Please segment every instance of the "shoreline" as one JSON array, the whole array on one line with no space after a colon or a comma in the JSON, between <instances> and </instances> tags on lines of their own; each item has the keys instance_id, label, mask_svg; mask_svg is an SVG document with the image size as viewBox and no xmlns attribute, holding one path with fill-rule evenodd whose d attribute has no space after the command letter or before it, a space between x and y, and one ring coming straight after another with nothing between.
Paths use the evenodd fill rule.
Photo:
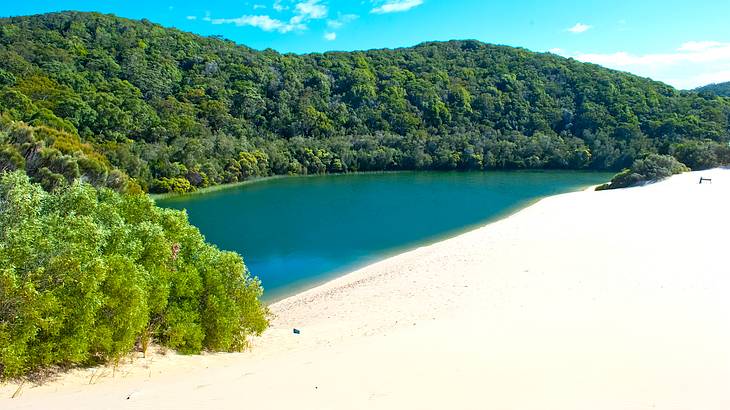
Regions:
<instances>
[{"instance_id":1,"label":"shoreline","mask_svg":"<svg viewBox=\"0 0 730 410\"><path fill-rule=\"evenodd\" d=\"M335 271L318 281L300 286L296 286L291 292L287 291L284 296L278 296L271 300L265 300L265 303L269 306L313 289L320 287L338 279L367 268L371 266L384 261L422 248L431 246L460 236L471 231L479 229L508 218L536 204L544 199L575 192L590 191L598 185L591 185L578 190L560 194L541 197L527 201L522 204L518 204L483 221L473 224L423 240L413 244L400 246L385 253L358 264L346 267L340 270Z\"/></svg>"},{"instance_id":2,"label":"shoreline","mask_svg":"<svg viewBox=\"0 0 730 410\"><path fill-rule=\"evenodd\" d=\"M717 169L678 175L653 185L612 191L581 191L547 197L504 218L467 232L387 258L270 305L274 317L272 325L247 353L155 356L121 365L114 376L109 368L80 369L40 387L26 386L20 399L7 399L18 386L0 386L0 404L13 408L200 408L238 408L243 403L263 408L449 408L606 409L642 407L724 409L730 404L730 395L724 385L730 376L730 332L728 324L730 281L725 270L725 235L730 229L730 218L725 209L730 197L730 170ZM697 175L713 177L713 184L697 185Z\"/></svg>"},{"instance_id":3,"label":"shoreline","mask_svg":"<svg viewBox=\"0 0 730 410\"><path fill-rule=\"evenodd\" d=\"M184 193L176 193L172 192L164 193L147 193L153 200L168 200L200 195L232 189L242 186L265 182L272 180L288 178L334 177L347 175L394 174L398 173L419 172L456 173L479 172L584 172L607 173L613 173L613 171L609 171L582 169L516 169L512 170L506 169L492 170L393 170L371 171L360 171L340 173L308 174L274 175L263 177L257 177L232 183L226 183L214 185Z\"/></svg>"},{"instance_id":4,"label":"shoreline","mask_svg":"<svg viewBox=\"0 0 730 410\"><path fill-rule=\"evenodd\" d=\"M268 303L269 307L279 307L279 305L286 305L292 302L297 303L302 299L306 299L312 296L318 296L322 293L350 282L358 282L364 279L368 279L371 272L377 269L377 265L384 264L391 260L395 260L422 253L427 253L429 248L452 241L458 240L459 238L507 221L543 201L551 199L580 193L599 192L594 189L601 184L596 184L583 187L575 191L541 197L517 205L487 220L476 223L411 246L405 246L372 261L366 262L358 266L348 268L314 285L299 290L289 295ZM410 172L408 171L396 171L400 172Z\"/></svg>"},{"instance_id":5,"label":"shoreline","mask_svg":"<svg viewBox=\"0 0 730 410\"><path fill-rule=\"evenodd\" d=\"M168 192L166 193L147 193L154 201L162 200L173 200L177 198L183 198L193 196L202 195L225 190L232 189L242 186L278 179L289 177L289 175L271 175L273 176L262 177L258 177L232 183L227 183L214 185L198 189L194 191L183 193Z\"/></svg>"},{"instance_id":6,"label":"shoreline","mask_svg":"<svg viewBox=\"0 0 730 410\"><path fill-rule=\"evenodd\" d=\"M325 272L319 272L312 277L305 277L283 286L276 285L271 292L266 287L262 300L265 304L269 305L278 301L322 284L353 271L418 247L429 245L445 240L501 219L508 217L524 208L531 206L543 198L557 193L544 193L531 199L525 199L483 219L474 219L465 224L420 238L412 238L407 242L373 252L368 255L362 255L356 260L341 266L335 266L333 270ZM359 176L365 177L384 174L418 175L437 174L452 175L475 174L513 174L518 178L522 174L530 176L535 174L554 175L562 175L575 173L581 175L594 173L602 178L609 178L608 174L600 171L531 170L503 171L490 171L492 172L472 171L394 171L361 172L342 174L318 175L298 175L267 177L226 186L217 186L212 192L229 188L237 188L243 185L265 183L272 179L295 178L316 178L316 182L328 178ZM198 199L208 192L198 191L193 193L156 198L159 206L181 208ZM590 186L577 181L565 192L571 192L585 189ZM307 180L294 180L295 183L307 184ZM176 206L175 200L183 201ZM252 271L252 275L256 275L257 271ZM190 197L200 194L198 198Z\"/></svg>"},{"instance_id":7,"label":"shoreline","mask_svg":"<svg viewBox=\"0 0 730 410\"><path fill-rule=\"evenodd\" d=\"M370 174L383 174L409 172L419 172L421 171L399 170L391 171L363 171L340 173L308 174L287 174L289 175L278 174L262 177L256 177L236 182L219 184L197 189L194 191L183 193L176 193L172 192L155 194L147 193L155 200L167 200L207 194L236 188L247 185L261 183L273 180L288 178L304 178L323 177L349 175Z\"/></svg>"}]
</instances>

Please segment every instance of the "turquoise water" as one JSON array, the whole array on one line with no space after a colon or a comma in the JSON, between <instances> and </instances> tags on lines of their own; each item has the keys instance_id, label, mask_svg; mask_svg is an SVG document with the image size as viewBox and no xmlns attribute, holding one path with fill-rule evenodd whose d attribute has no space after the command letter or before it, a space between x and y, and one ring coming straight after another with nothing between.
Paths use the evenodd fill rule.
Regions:
<instances>
[{"instance_id":1,"label":"turquoise water","mask_svg":"<svg viewBox=\"0 0 730 410\"><path fill-rule=\"evenodd\" d=\"M360 266L397 252L445 237L505 215L542 197L575 190L607 181L611 174L602 173L546 171L542 172L414 172L298 177L267 180L211 193L158 200L160 206L187 210L190 219L210 241L222 249L241 253L250 271L261 279L265 289L264 299L272 301L312 286Z\"/></svg>"}]
</instances>

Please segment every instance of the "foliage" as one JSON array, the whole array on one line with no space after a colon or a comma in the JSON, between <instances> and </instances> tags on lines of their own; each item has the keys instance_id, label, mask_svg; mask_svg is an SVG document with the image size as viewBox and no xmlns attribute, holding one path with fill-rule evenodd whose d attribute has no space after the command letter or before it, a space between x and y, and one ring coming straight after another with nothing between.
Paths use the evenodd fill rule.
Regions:
<instances>
[{"instance_id":1,"label":"foliage","mask_svg":"<svg viewBox=\"0 0 730 410\"><path fill-rule=\"evenodd\" d=\"M198 230L189 224L184 212L158 208L146 195L119 194L109 189L97 189L81 181L65 185L50 193L30 181L22 171L0 173L0 378L17 376L41 367L82 364L117 358L132 349L136 342L149 337L187 354L205 349L229 351L244 348L248 335L261 333L267 326L266 309L258 302L262 292L259 280L250 276L240 256L208 245Z\"/></svg>"},{"instance_id":2,"label":"foliage","mask_svg":"<svg viewBox=\"0 0 730 410\"><path fill-rule=\"evenodd\" d=\"M681 162L695 170L699 170L711 168L721 164L730 164L730 145L708 140L689 140L673 145L671 149L671 154Z\"/></svg>"},{"instance_id":3,"label":"foliage","mask_svg":"<svg viewBox=\"0 0 730 410\"><path fill-rule=\"evenodd\" d=\"M642 183L657 181L679 173L685 172L690 170L686 165L680 162L675 158L669 155L651 154L644 158L636 160L630 168L624 170L613 177L609 184L602 185L596 190L612 189L628 187L638 185Z\"/></svg>"},{"instance_id":4,"label":"foliage","mask_svg":"<svg viewBox=\"0 0 730 410\"><path fill-rule=\"evenodd\" d=\"M12 123L0 126L0 171L24 170L34 181L40 183L44 189L51 191L67 185L76 180L88 182L98 186L105 186L121 191L139 191L137 184L126 176L113 168L106 157L94 149L90 144L81 142L78 135L46 126L33 126L22 123Z\"/></svg>"},{"instance_id":5,"label":"foliage","mask_svg":"<svg viewBox=\"0 0 730 410\"><path fill-rule=\"evenodd\" d=\"M149 23L93 13L67 12L0 19L0 111L6 122L22 123L64 134L64 143L54 148L60 152L38 152L43 164L25 161L31 177L51 189L92 172L78 163L80 155L94 159L95 176L85 179L97 186L109 186L110 169L120 169L145 191L180 191L267 175L415 169L487 169L554 168L619 170L650 153L691 156L682 144L692 141L721 146L730 140L730 100L707 93L683 92L651 80L552 55L470 41L427 43L404 49L298 55L255 50L216 38L206 38ZM702 167L723 164L722 157L703 156ZM17 167L22 165L6 153L0 159Z\"/></svg>"},{"instance_id":6,"label":"foliage","mask_svg":"<svg viewBox=\"0 0 730 410\"><path fill-rule=\"evenodd\" d=\"M726 97L730 97L730 82L711 84L697 88L696 91L703 93L709 93L717 96Z\"/></svg>"},{"instance_id":7,"label":"foliage","mask_svg":"<svg viewBox=\"0 0 730 410\"><path fill-rule=\"evenodd\" d=\"M169 178L163 177L163 178L153 181L152 185L150 188L151 192L166 193L164 192L178 193L178 194L190 192L195 189L191 184L189 180L185 178L181 177Z\"/></svg>"}]
</instances>

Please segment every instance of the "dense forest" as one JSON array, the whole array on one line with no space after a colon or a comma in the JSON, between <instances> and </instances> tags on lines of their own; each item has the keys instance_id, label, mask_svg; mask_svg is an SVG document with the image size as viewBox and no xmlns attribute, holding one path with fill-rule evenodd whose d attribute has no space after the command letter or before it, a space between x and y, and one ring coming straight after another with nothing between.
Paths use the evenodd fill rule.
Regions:
<instances>
[{"instance_id":1,"label":"dense forest","mask_svg":"<svg viewBox=\"0 0 730 410\"><path fill-rule=\"evenodd\" d=\"M91 13L67 12L0 20L0 106L4 131L0 146L0 169L22 169L49 190L79 178L95 185L158 192L184 192L211 185L243 180L252 176L406 169L464 170L542 168L620 170L649 154L673 155L691 168L727 163L726 150L730 134L730 101L707 93L683 92L658 82L553 55L471 41L428 43L404 49L298 55L258 51L218 38L205 38L154 24Z\"/></svg>"},{"instance_id":2,"label":"dense forest","mask_svg":"<svg viewBox=\"0 0 730 410\"><path fill-rule=\"evenodd\" d=\"M720 83L712 84L697 88L696 91L700 92L709 93L719 96L726 97L730 97L730 82Z\"/></svg>"}]
</instances>

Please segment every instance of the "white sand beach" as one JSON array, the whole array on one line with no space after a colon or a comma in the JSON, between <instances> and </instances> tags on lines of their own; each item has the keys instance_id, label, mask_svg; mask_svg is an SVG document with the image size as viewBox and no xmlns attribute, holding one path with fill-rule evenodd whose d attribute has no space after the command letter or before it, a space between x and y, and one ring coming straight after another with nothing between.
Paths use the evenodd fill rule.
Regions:
<instances>
[{"instance_id":1,"label":"white sand beach","mask_svg":"<svg viewBox=\"0 0 730 410\"><path fill-rule=\"evenodd\" d=\"M730 170L715 170L682 174L646 187L601 192L587 191L549 197L505 219L444 241L400 254L274 304L272 326L248 352L194 356L156 355L112 368L75 370L41 386L6 384L0 388L0 408L5 409L422 409L730 409L730 212ZM700 176L712 178L712 184L697 184Z\"/></svg>"}]
</instances>

